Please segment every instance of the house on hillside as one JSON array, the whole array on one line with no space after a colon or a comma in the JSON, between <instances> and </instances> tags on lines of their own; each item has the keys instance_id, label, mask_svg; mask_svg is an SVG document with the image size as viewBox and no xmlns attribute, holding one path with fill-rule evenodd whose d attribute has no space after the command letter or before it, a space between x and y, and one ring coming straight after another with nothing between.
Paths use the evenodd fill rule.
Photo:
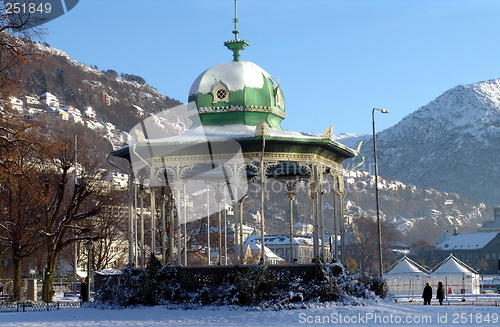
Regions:
<instances>
[{"instance_id":1,"label":"house on hillside","mask_svg":"<svg viewBox=\"0 0 500 327\"><path fill-rule=\"evenodd\" d=\"M500 232L500 207L495 207L494 210L494 215L493 220L485 221L483 224L483 226L478 228L478 232Z\"/></svg>"},{"instance_id":2,"label":"house on hillside","mask_svg":"<svg viewBox=\"0 0 500 327\"><path fill-rule=\"evenodd\" d=\"M80 110L70 105L68 105L64 107L61 109L65 111L69 114L74 116L78 116L81 117L82 115Z\"/></svg>"},{"instance_id":3,"label":"house on hillside","mask_svg":"<svg viewBox=\"0 0 500 327\"><path fill-rule=\"evenodd\" d=\"M14 110L22 111L23 109L23 101L17 98L13 97L11 98L10 99L10 107Z\"/></svg>"},{"instance_id":4,"label":"house on hillside","mask_svg":"<svg viewBox=\"0 0 500 327\"><path fill-rule=\"evenodd\" d=\"M313 234L314 229L312 224L302 223L303 222L298 222L292 226L295 234L300 235L309 235Z\"/></svg>"},{"instance_id":5,"label":"house on hillside","mask_svg":"<svg viewBox=\"0 0 500 327\"><path fill-rule=\"evenodd\" d=\"M476 270L486 274L496 274L499 272L500 264L500 232L495 231L491 232L471 233L454 233L453 235L447 234L449 235L444 241L438 242L432 242L445 253L452 254ZM441 234L439 238L443 239L443 234Z\"/></svg>"},{"instance_id":6,"label":"house on hillside","mask_svg":"<svg viewBox=\"0 0 500 327\"><path fill-rule=\"evenodd\" d=\"M130 109L136 114L140 116L144 116L145 115L144 113L144 109L138 106L134 105L133 105L129 107L131 108Z\"/></svg>"},{"instance_id":7,"label":"house on hillside","mask_svg":"<svg viewBox=\"0 0 500 327\"><path fill-rule=\"evenodd\" d=\"M39 105L40 103L40 102L37 98L30 96L24 95L26 96L21 97L21 99L26 106L29 105Z\"/></svg>"},{"instance_id":8,"label":"house on hillside","mask_svg":"<svg viewBox=\"0 0 500 327\"><path fill-rule=\"evenodd\" d=\"M101 131L104 136L112 137L114 134L119 132L114 124L107 122L103 122L102 125L103 125L103 129Z\"/></svg>"},{"instance_id":9,"label":"house on hillside","mask_svg":"<svg viewBox=\"0 0 500 327\"><path fill-rule=\"evenodd\" d=\"M94 109L90 106L88 106L84 111L84 116L90 119L95 119L96 117L96 113Z\"/></svg>"},{"instance_id":10,"label":"house on hillside","mask_svg":"<svg viewBox=\"0 0 500 327\"><path fill-rule=\"evenodd\" d=\"M68 120L78 123L84 124L84 122L82 120L82 115L80 110L70 105L66 105L68 106L64 106L62 110L63 111L68 113Z\"/></svg>"},{"instance_id":11,"label":"house on hillside","mask_svg":"<svg viewBox=\"0 0 500 327\"><path fill-rule=\"evenodd\" d=\"M59 106L59 102L58 98L54 95L48 92L46 92L40 96L40 103L46 105L51 108L58 108Z\"/></svg>"},{"instance_id":12,"label":"house on hillside","mask_svg":"<svg viewBox=\"0 0 500 327\"><path fill-rule=\"evenodd\" d=\"M65 111L58 109L56 109L49 112L49 113L53 115L57 118L59 119L68 121L69 119L69 114Z\"/></svg>"},{"instance_id":13,"label":"house on hillside","mask_svg":"<svg viewBox=\"0 0 500 327\"><path fill-rule=\"evenodd\" d=\"M128 181L129 176L126 174L117 172L113 172L105 176L105 180L108 184L110 189L117 190L125 190L127 189Z\"/></svg>"}]
</instances>

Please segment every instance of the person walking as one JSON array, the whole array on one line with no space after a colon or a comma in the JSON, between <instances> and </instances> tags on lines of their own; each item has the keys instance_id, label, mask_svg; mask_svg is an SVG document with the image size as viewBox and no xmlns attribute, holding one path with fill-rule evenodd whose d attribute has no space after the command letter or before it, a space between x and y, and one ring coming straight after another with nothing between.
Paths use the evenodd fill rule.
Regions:
<instances>
[{"instance_id":1,"label":"person walking","mask_svg":"<svg viewBox=\"0 0 500 327\"><path fill-rule=\"evenodd\" d=\"M442 282L438 282L438 286L436 295L436 299L438 299L440 305L442 305L445 297L445 293L444 288Z\"/></svg>"},{"instance_id":2,"label":"person walking","mask_svg":"<svg viewBox=\"0 0 500 327\"><path fill-rule=\"evenodd\" d=\"M429 283L426 283L426 285L424 288L423 292L422 297L424 300L424 305L430 305L430 304L432 297L432 288Z\"/></svg>"},{"instance_id":3,"label":"person walking","mask_svg":"<svg viewBox=\"0 0 500 327\"><path fill-rule=\"evenodd\" d=\"M84 302L88 302L89 300L89 293L88 286L89 288L88 280L86 277L81 283L81 288L80 297L83 303Z\"/></svg>"}]
</instances>

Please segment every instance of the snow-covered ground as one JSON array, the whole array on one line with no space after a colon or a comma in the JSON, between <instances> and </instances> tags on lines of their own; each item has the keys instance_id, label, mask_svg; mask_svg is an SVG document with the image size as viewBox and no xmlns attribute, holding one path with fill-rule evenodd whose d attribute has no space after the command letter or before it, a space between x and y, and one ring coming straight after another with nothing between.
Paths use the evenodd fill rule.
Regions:
<instances>
[{"instance_id":1,"label":"snow-covered ground","mask_svg":"<svg viewBox=\"0 0 500 327\"><path fill-rule=\"evenodd\" d=\"M0 313L0 323L1 327L27 326L34 327L49 326L53 327L104 326L136 326L140 327L155 326L196 326L200 325L211 326L286 326L286 327L307 325L368 326L390 325L422 326L498 326L500 322L500 306L442 305L444 306L403 305L384 300L379 303L362 306L337 306L333 304L314 305L306 309L282 310L276 311L268 309L264 310L249 310L245 308L215 307L205 307L194 310L173 309L161 306L144 308L114 309L83 308L79 309L64 309L59 311L19 313Z\"/></svg>"}]
</instances>

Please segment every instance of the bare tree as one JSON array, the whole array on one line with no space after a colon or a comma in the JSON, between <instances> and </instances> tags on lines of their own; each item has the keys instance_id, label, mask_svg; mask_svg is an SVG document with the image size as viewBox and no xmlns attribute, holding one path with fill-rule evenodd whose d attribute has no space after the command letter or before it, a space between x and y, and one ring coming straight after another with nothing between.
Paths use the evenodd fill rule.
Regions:
<instances>
[{"instance_id":1,"label":"bare tree","mask_svg":"<svg viewBox=\"0 0 500 327\"><path fill-rule=\"evenodd\" d=\"M356 262L356 266L360 272L372 275L379 274L378 262L379 254L377 225L376 221L370 218L361 217L354 220L351 227L352 235L352 241L350 245L349 256ZM395 256L392 251L394 243L399 240L399 232L391 225L385 222L381 222L382 232L382 249L383 253L384 267L388 267L389 264L393 263Z\"/></svg>"},{"instance_id":2,"label":"bare tree","mask_svg":"<svg viewBox=\"0 0 500 327\"><path fill-rule=\"evenodd\" d=\"M33 153L41 150L37 141L36 130L35 126L23 123L17 118L5 113L7 109L5 105L12 94L18 94L23 82L25 65L42 55L35 48L31 40L41 37L44 29L36 26L41 22L39 18L28 15L19 15L15 18L7 16L3 2L0 2L0 126L0 243L10 253L14 274L14 298L19 300L21 289L21 273L22 261L32 253L39 240L34 217L37 212L38 200L40 193L32 186L32 182L35 178L37 162Z\"/></svg>"},{"instance_id":3,"label":"bare tree","mask_svg":"<svg viewBox=\"0 0 500 327\"><path fill-rule=\"evenodd\" d=\"M84 220L97 214L100 210L100 204L96 196L101 193L103 169L100 164L105 161L97 155L97 151L79 145L78 152L75 147L74 134L67 130L51 137L51 149L44 154L45 163L43 180L39 181L45 186L44 194L43 211L38 220L45 243L47 254L47 260L43 282L42 297L44 302L51 302L54 294L53 283L58 257L65 248L76 241L94 238L83 223ZM79 236L72 232L79 229L83 232Z\"/></svg>"},{"instance_id":4,"label":"bare tree","mask_svg":"<svg viewBox=\"0 0 500 327\"><path fill-rule=\"evenodd\" d=\"M93 270L99 270L111 268L117 268L125 265L128 258L124 257L128 244L126 235L128 216L127 200L126 195L118 191L107 191L99 197L102 209L100 213L87 222L87 227L92 231L92 235L95 236L93 243Z\"/></svg>"},{"instance_id":5,"label":"bare tree","mask_svg":"<svg viewBox=\"0 0 500 327\"><path fill-rule=\"evenodd\" d=\"M25 64L36 60L41 55L32 42L32 40L39 39L44 36L44 29L39 24L44 22L38 17L27 14L14 16L10 16L6 14L4 2L0 2L0 100L6 100L10 95L18 90L23 82Z\"/></svg>"},{"instance_id":6,"label":"bare tree","mask_svg":"<svg viewBox=\"0 0 500 327\"><path fill-rule=\"evenodd\" d=\"M15 300L19 300L21 295L21 269L23 260L28 257L35 251L41 240L36 221L39 213L41 197L40 188L32 182L38 178L38 164L37 155L38 151L43 151L43 146L40 142L40 136L35 125L23 123L19 121L5 122L6 127L0 127L0 244L9 250L13 266L14 284L13 295Z\"/></svg>"}]
</instances>

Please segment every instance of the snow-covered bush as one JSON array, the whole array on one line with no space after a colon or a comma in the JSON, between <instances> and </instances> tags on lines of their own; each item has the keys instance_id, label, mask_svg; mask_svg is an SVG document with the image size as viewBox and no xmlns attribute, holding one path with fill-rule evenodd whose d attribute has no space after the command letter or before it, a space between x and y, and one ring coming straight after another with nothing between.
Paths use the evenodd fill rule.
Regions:
<instances>
[{"instance_id":1,"label":"snow-covered bush","mask_svg":"<svg viewBox=\"0 0 500 327\"><path fill-rule=\"evenodd\" d=\"M250 268L246 273L238 274L236 282L237 296L240 305L255 305L264 301L270 301L275 298L277 281L276 277L266 264L260 263Z\"/></svg>"},{"instance_id":2,"label":"snow-covered bush","mask_svg":"<svg viewBox=\"0 0 500 327\"><path fill-rule=\"evenodd\" d=\"M353 304L360 303L361 298L372 300L385 295L385 282L378 277L362 276L354 279L341 264L327 264L319 258L315 259L314 275L306 281L299 277L293 277L286 283L282 279L280 284L276 275L268 265L260 263L239 271L234 281L215 286L205 285L195 292L187 293L180 283L180 268L173 266L163 266L153 254L149 259L147 269L135 270L130 266L126 266L121 276L121 284L114 286L106 286L99 294L97 301L106 304L124 306L143 305L147 306L162 304L205 305L227 305L273 307L279 308L290 307L303 304L307 302L312 303L333 301Z\"/></svg>"},{"instance_id":3,"label":"snow-covered bush","mask_svg":"<svg viewBox=\"0 0 500 327\"><path fill-rule=\"evenodd\" d=\"M148 261L147 268L136 276L132 267L127 265L122 272L120 284L115 286L111 286L107 285L99 294L96 301L100 303L105 303L113 305L126 306L143 305L148 306L166 303L178 303L183 302L187 295L178 282L178 272L175 267L167 266L163 267L157 258L152 254Z\"/></svg>"},{"instance_id":4,"label":"snow-covered bush","mask_svg":"<svg viewBox=\"0 0 500 327\"><path fill-rule=\"evenodd\" d=\"M191 301L193 304L208 305L239 305L240 303L238 296L238 291L237 287L233 284L227 283L215 287L205 286L195 293Z\"/></svg>"},{"instance_id":5,"label":"snow-covered bush","mask_svg":"<svg viewBox=\"0 0 500 327\"><path fill-rule=\"evenodd\" d=\"M121 276L121 283L118 285L113 287L109 290L105 290L103 294L110 293L113 298L109 299L112 303L114 302L122 306L130 306L138 304L138 300L141 296L141 276L135 276L131 265L127 265L124 269ZM100 300L100 296L98 299Z\"/></svg>"}]
</instances>

